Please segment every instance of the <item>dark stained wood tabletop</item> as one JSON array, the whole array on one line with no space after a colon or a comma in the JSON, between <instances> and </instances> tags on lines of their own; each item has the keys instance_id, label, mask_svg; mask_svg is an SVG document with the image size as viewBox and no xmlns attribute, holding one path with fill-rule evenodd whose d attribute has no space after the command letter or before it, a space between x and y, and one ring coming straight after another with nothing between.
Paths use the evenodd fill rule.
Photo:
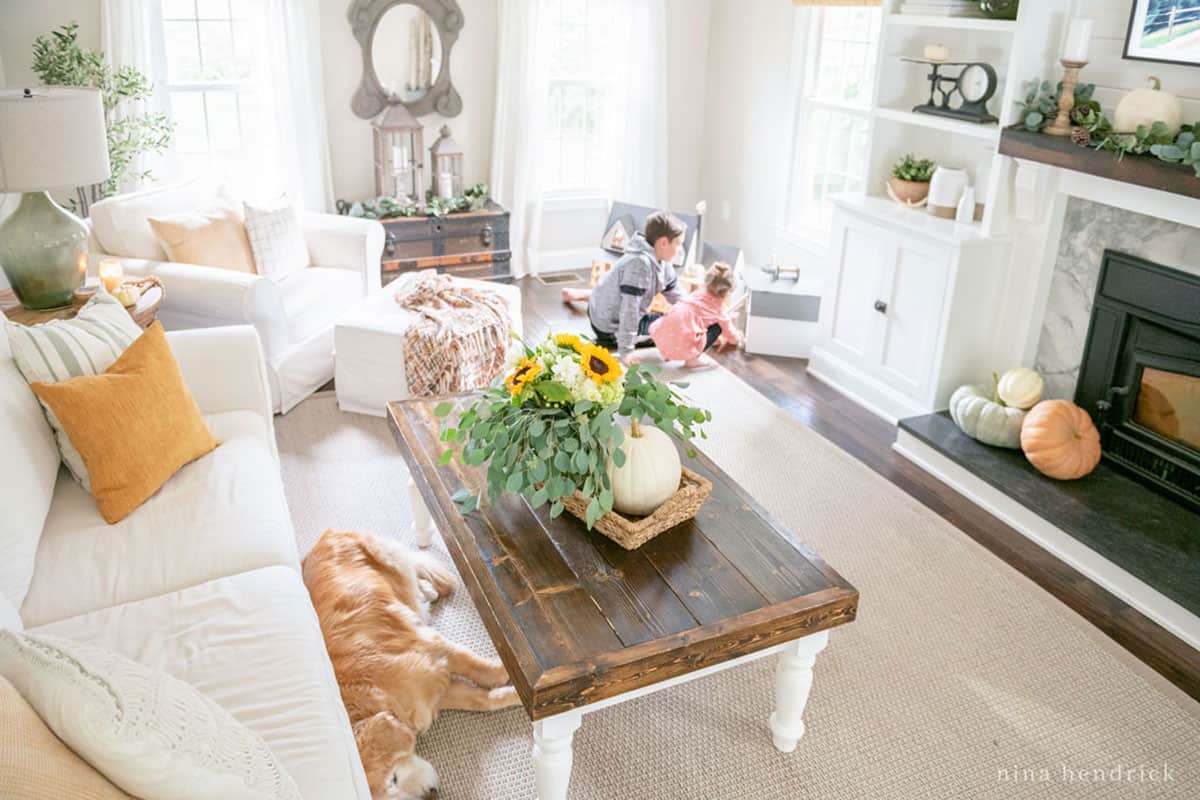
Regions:
<instances>
[{"instance_id":1,"label":"dark stained wood tabletop","mask_svg":"<svg viewBox=\"0 0 1200 800\"><path fill-rule=\"evenodd\" d=\"M533 511L522 496L490 497L481 508L464 516L450 497L462 487L477 491L484 483L484 470L465 466L457 458L445 467L437 464L446 445L437 439L441 421L433 416L434 401L413 400L389 404L388 419L415 481L531 719L538 720L852 621L857 611L858 592L817 555L806 548L703 454L684 463L713 482L713 491L695 519L662 534L635 551L627 551L567 513L553 520L547 507Z\"/></svg>"}]
</instances>

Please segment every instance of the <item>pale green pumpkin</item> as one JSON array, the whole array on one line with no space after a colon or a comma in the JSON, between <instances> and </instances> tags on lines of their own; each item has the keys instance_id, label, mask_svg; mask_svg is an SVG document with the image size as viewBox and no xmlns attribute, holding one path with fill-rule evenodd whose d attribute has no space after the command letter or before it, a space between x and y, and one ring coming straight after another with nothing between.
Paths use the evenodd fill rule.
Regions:
<instances>
[{"instance_id":1,"label":"pale green pumpkin","mask_svg":"<svg viewBox=\"0 0 1200 800\"><path fill-rule=\"evenodd\" d=\"M949 405L949 412L953 420L964 433L985 444L1012 449L1020 449L1020 436L1022 424L1027 412L1018 408L1007 406L997 393L998 378L993 374L993 385L990 390L985 386L962 386L953 393Z\"/></svg>"}]
</instances>

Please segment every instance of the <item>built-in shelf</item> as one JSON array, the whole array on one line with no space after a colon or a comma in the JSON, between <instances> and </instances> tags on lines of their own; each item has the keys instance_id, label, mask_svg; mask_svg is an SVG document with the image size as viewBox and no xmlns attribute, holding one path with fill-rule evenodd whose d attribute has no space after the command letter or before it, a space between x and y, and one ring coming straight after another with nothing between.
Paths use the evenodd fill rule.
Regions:
<instances>
[{"instance_id":1,"label":"built-in shelf","mask_svg":"<svg viewBox=\"0 0 1200 800\"><path fill-rule=\"evenodd\" d=\"M1000 140L999 153L1011 157L1048 164L1058 167L1194 198L1200 198L1200 179L1191 168L1162 161L1152 156L1130 155L1118 160L1116 154L1074 144L1069 137L1028 131L1022 127L1005 128Z\"/></svg>"},{"instance_id":2,"label":"built-in shelf","mask_svg":"<svg viewBox=\"0 0 1200 800\"><path fill-rule=\"evenodd\" d=\"M995 237L988 236L980 223L961 223L929 214L924 208L908 208L890 199L858 193L843 193L832 196L831 201L842 208L887 225L953 245L968 245L988 241L995 241Z\"/></svg>"},{"instance_id":3,"label":"built-in shelf","mask_svg":"<svg viewBox=\"0 0 1200 800\"><path fill-rule=\"evenodd\" d=\"M971 137L994 143L999 139L1000 131L996 124L978 124L941 116L888 108L880 107L872 112L878 118L930 129L939 130L959 135Z\"/></svg>"},{"instance_id":4,"label":"built-in shelf","mask_svg":"<svg viewBox=\"0 0 1200 800\"><path fill-rule=\"evenodd\" d=\"M975 31L988 31L1010 33L1016 29L1016 23L1012 20L999 20L987 18L894 14L889 17L889 25L904 26L953 29Z\"/></svg>"}]
</instances>

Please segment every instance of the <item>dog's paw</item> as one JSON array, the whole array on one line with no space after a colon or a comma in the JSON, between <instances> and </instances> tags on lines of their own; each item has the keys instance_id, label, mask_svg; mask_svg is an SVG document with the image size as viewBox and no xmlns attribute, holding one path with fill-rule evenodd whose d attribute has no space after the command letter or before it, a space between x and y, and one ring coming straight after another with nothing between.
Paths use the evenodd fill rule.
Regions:
<instances>
[{"instance_id":1,"label":"dog's paw","mask_svg":"<svg viewBox=\"0 0 1200 800\"><path fill-rule=\"evenodd\" d=\"M510 686L503 686L488 691L488 698L493 710L519 705L521 704L520 698L514 687Z\"/></svg>"},{"instance_id":2,"label":"dog's paw","mask_svg":"<svg viewBox=\"0 0 1200 800\"><path fill-rule=\"evenodd\" d=\"M436 800L438 793L438 777L432 765L427 761L417 756L413 755L397 765L388 780L382 794L375 795L375 800Z\"/></svg>"},{"instance_id":3,"label":"dog's paw","mask_svg":"<svg viewBox=\"0 0 1200 800\"><path fill-rule=\"evenodd\" d=\"M437 590L433 583L424 579L418 579L418 587L423 599L427 602L432 602L438 599L439 595Z\"/></svg>"}]
</instances>

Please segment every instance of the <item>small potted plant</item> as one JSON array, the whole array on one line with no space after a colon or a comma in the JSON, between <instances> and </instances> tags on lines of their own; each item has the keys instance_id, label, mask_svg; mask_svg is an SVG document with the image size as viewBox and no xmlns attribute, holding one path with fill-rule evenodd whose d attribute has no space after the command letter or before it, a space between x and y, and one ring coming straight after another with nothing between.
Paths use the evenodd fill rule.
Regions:
<instances>
[{"instance_id":1,"label":"small potted plant","mask_svg":"<svg viewBox=\"0 0 1200 800\"><path fill-rule=\"evenodd\" d=\"M890 196L898 202L908 206L920 206L925 202L929 191L930 181L936 165L932 160L926 159L919 160L908 154L894 165L888 186Z\"/></svg>"}]
</instances>

